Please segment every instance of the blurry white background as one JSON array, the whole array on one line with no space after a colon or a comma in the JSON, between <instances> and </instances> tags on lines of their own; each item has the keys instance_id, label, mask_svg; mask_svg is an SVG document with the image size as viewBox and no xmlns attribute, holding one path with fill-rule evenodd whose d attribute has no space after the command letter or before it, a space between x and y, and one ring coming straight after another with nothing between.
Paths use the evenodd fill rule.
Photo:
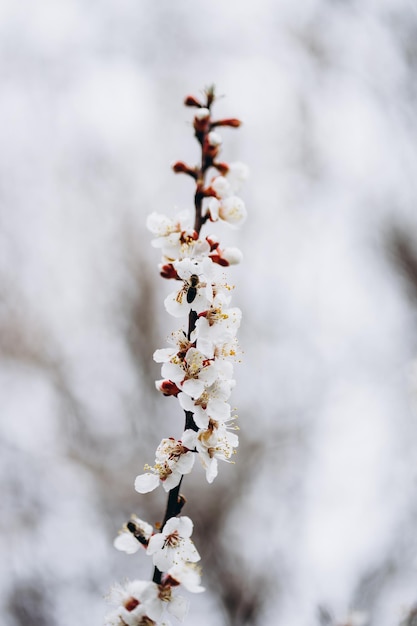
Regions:
<instances>
[{"instance_id":1,"label":"blurry white background","mask_svg":"<svg viewBox=\"0 0 417 626\"><path fill-rule=\"evenodd\" d=\"M133 491L133 479L152 458L161 436L179 436L183 419L177 403L153 390L160 368L151 360L154 349L165 346L169 321L161 303L170 286L157 276L158 256L145 229L146 214L192 208L192 181L170 172L173 160L197 161L198 151L183 98L214 82L222 97L214 113L245 120L239 131L224 129L223 159L248 162L252 175L243 191L250 218L239 233L222 229L222 242L242 248L245 262L232 272L234 302L244 310L240 340L245 354L233 400L239 412L242 443L235 466L222 466L218 480L210 488L200 471L185 481L186 513L194 519L208 593L193 597L187 623L202 626L356 626L354 611L367 615L369 626L416 625L410 613L417 599L416 371L412 364L417 355L417 5L411 0L244 0L240 2L168 0L3 0L0 6L0 300L1 623L5 626L89 626L102 623L107 591L115 581L152 575L144 555L126 557L111 546L117 530L132 512L154 523L163 516L164 493L142 496Z\"/></svg>"}]
</instances>

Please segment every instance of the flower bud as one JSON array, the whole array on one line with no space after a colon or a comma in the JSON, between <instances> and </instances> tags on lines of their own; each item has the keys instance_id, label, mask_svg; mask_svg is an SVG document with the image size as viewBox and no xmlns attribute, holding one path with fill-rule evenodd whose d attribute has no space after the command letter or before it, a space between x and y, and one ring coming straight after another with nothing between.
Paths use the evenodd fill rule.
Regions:
<instances>
[{"instance_id":1,"label":"flower bud","mask_svg":"<svg viewBox=\"0 0 417 626\"><path fill-rule=\"evenodd\" d=\"M230 194L230 186L229 182L225 177L221 176L216 176L210 184L210 188L214 191L217 198L221 198L225 197Z\"/></svg>"},{"instance_id":2,"label":"flower bud","mask_svg":"<svg viewBox=\"0 0 417 626\"><path fill-rule=\"evenodd\" d=\"M172 165L172 169L177 173L183 172L187 172L189 168L185 163L181 161L177 161Z\"/></svg>"},{"instance_id":3,"label":"flower bud","mask_svg":"<svg viewBox=\"0 0 417 626\"><path fill-rule=\"evenodd\" d=\"M184 101L184 105L190 107L198 107L198 108L202 107L202 105L194 96L190 96L190 95L186 97Z\"/></svg>"},{"instance_id":4,"label":"flower bud","mask_svg":"<svg viewBox=\"0 0 417 626\"><path fill-rule=\"evenodd\" d=\"M183 173L187 174L191 176L195 179L197 178L197 174L195 170L182 161L176 161L172 166L173 171L176 173Z\"/></svg>"},{"instance_id":5,"label":"flower bud","mask_svg":"<svg viewBox=\"0 0 417 626\"><path fill-rule=\"evenodd\" d=\"M238 264L242 261L243 256L241 250L235 247L228 247L230 248L225 248L222 253L222 257L227 261L229 265L233 265Z\"/></svg>"},{"instance_id":6,"label":"flower bud","mask_svg":"<svg viewBox=\"0 0 417 626\"><path fill-rule=\"evenodd\" d=\"M180 392L180 390L175 383L169 380L159 380L154 382L157 390L163 393L163 395L168 396L172 395L176 397Z\"/></svg>"},{"instance_id":7,"label":"flower bud","mask_svg":"<svg viewBox=\"0 0 417 626\"><path fill-rule=\"evenodd\" d=\"M235 128L238 128L242 123L239 119L235 118L224 118L226 119L219 120L212 123L212 127L223 126L227 126Z\"/></svg>"},{"instance_id":8,"label":"flower bud","mask_svg":"<svg viewBox=\"0 0 417 626\"><path fill-rule=\"evenodd\" d=\"M212 131L208 134L207 139L208 143L210 146L217 147L221 145L222 141L222 140L221 136L217 133L213 131Z\"/></svg>"},{"instance_id":9,"label":"flower bud","mask_svg":"<svg viewBox=\"0 0 417 626\"><path fill-rule=\"evenodd\" d=\"M211 130L208 134L204 142L203 147L204 153L208 156L212 158L216 157L220 149L222 141L221 136L217 133Z\"/></svg>"},{"instance_id":10,"label":"flower bud","mask_svg":"<svg viewBox=\"0 0 417 626\"><path fill-rule=\"evenodd\" d=\"M226 267L232 265L239 264L243 257L242 253L239 249L234 247L226 248L222 251L217 245L210 254L209 257L215 263L223 267Z\"/></svg>"},{"instance_id":11,"label":"flower bud","mask_svg":"<svg viewBox=\"0 0 417 626\"><path fill-rule=\"evenodd\" d=\"M197 110L194 119L193 126L197 133L203 133L208 131L209 127L210 113L209 109L203 107Z\"/></svg>"},{"instance_id":12,"label":"flower bud","mask_svg":"<svg viewBox=\"0 0 417 626\"><path fill-rule=\"evenodd\" d=\"M244 202L240 198L236 196L232 196L222 200L219 207L219 218L233 226L237 226L244 222L246 218L247 214Z\"/></svg>"},{"instance_id":13,"label":"flower bud","mask_svg":"<svg viewBox=\"0 0 417 626\"><path fill-rule=\"evenodd\" d=\"M210 116L210 112L208 108L202 107L195 113L195 117L197 120L201 120L208 119Z\"/></svg>"},{"instance_id":14,"label":"flower bud","mask_svg":"<svg viewBox=\"0 0 417 626\"><path fill-rule=\"evenodd\" d=\"M213 236L211 235L206 237L206 240L210 246L210 251L212 251L218 248L219 246L219 241Z\"/></svg>"}]
</instances>

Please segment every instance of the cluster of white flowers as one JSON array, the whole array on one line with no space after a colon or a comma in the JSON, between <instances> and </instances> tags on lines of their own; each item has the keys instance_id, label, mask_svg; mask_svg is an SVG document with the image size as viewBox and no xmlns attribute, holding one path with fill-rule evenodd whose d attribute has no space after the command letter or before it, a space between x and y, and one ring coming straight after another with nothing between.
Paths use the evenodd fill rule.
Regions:
<instances>
[{"instance_id":1,"label":"cluster of white flowers","mask_svg":"<svg viewBox=\"0 0 417 626\"><path fill-rule=\"evenodd\" d=\"M154 351L154 360L162 365L161 372L163 379L156 381L156 386L163 394L176 396L182 408L193 415L193 426L185 430L179 441L163 439L157 450L154 467L136 478L135 488L142 494L154 489L161 483L167 491L179 483L180 476L191 472L195 452L199 454L208 482L212 482L218 472L217 459L230 461L238 444L237 430L228 400L235 383L233 376L233 364L239 352L236 335L241 319L241 311L236 307L230 307L231 289L223 274L225 266L230 264L229 258L240 259L240 252L234 249L232 254L221 250L217 241L212 236L202 239L183 222L184 215L172 220L154 213L148 218L148 228L158 237L153 242L155 246L162 249L161 272L175 278L178 285L165 299L165 308L172 316L192 319L192 327L174 332L169 341L172 347ZM226 180L224 176L217 176L212 184L221 179ZM175 251L177 258L172 257Z\"/></svg>"},{"instance_id":2,"label":"cluster of white flowers","mask_svg":"<svg viewBox=\"0 0 417 626\"><path fill-rule=\"evenodd\" d=\"M188 591L195 593L205 591L200 584L201 578L199 568L194 564L201 559L191 539L193 524L189 516L173 517L168 520L160 533L155 533L151 525L133 515L114 541L115 548L130 554L137 552L142 546L152 558L154 566L162 573L160 583L136 580L127 583L124 587L116 586L111 592L111 600L118 605L116 609L106 616L105 626L162 626L170 624L164 616L167 611L178 619L183 619L186 613L188 604L185 598L172 592L181 585Z\"/></svg>"},{"instance_id":3,"label":"cluster of white flowers","mask_svg":"<svg viewBox=\"0 0 417 626\"><path fill-rule=\"evenodd\" d=\"M173 166L175 171L189 174L197 182L195 221L186 213L178 214L174 219L155 213L148 216L147 225L154 237L151 245L161 250L162 258L159 268L162 277L175 281L176 288L165 298L165 308L172 317L186 319L184 327L173 333L169 341L170 347L156 350L153 359L161 365L162 380L156 381L156 388L166 396L175 396L185 413L185 427L180 438L163 438L156 450L154 466L145 465L145 472L136 477L135 488L138 493L148 493L161 485L169 495L166 517L156 533L151 525L133 515L114 542L116 548L131 554L143 547L152 558L155 569L153 582L133 581L113 591L113 599L119 606L107 617L106 626L144 626L168 624L165 617L165 608L179 619L185 617L186 600L172 591L181 585L188 591L199 592L205 590L200 585L200 574L196 564L201 559L191 539L193 524L189 517L178 517L183 504L179 491L183 476L191 472L198 455L210 484L218 474L218 459L230 463L238 445L237 429L229 400L234 385L233 366L239 353L236 335L241 319L241 310L231 306L231 287L224 276L225 267L241 262L242 254L237 248L223 248L214 236L200 236L202 225L220 220L237 228L246 218L245 204L236 194L249 170L243 163L226 164L216 161L222 142L220 135L213 129L222 126L237 127L241 123L234 118L212 122L210 108L215 95L207 90L207 107L191 97L185 103L197 109L194 118L195 135L202 147L202 163L200 168L192 168L180 161Z\"/></svg>"}]
</instances>

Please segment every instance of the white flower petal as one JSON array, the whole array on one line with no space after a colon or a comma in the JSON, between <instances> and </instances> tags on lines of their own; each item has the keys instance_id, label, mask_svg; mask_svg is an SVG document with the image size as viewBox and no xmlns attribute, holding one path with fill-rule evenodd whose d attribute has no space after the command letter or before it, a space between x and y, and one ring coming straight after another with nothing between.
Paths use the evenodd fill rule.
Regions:
<instances>
[{"instance_id":1,"label":"white flower petal","mask_svg":"<svg viewBox=\"0 0 417 626\"><path fill-rule=\"evenodd\" d=\"M188 538L191 536L193 529L193 523L191 519L187 516L180 516L182 517L176 518L178 523L175 526L179 533L181 537ZM168 524L174 518L172 518L166 523Z\"/></svg>"},{"instance_id":2,"label":"white flower petal","mask_svg":"<svg viewBox=\"0 0 417 626\"><path fill-rule=\"evenodd\" d=\"M197 438L198 434L193 430L191 429L187 429L183 434L181 438L182 442L184 446L190 449L194 449L196 446Z\"/></svg>"},{"instance_id":3,"label":"white flower petal","mask_svg":"<svg viewBox=\"0 0 417 626\"><path fill-rule=\"evenodd\" d=\"M203 393L205 386L204 382L201 380L191 379L183 381L182 388L183 392L192 397L197 398Z\"/></svg>"},{"instance_id":4,"label":"white flower petal","mask_svg":"<svg viewBox=\"0 0 417 626\"><path fill-rule=\"evenodd\" d=\"M184 369L180 365L173 363L167 362L163 364L161 370L161 374L164 378L176 383L180 383L184 379L185 375Z\"/></svg>"},{"instance_id":5,"label":"white flower petal","mask_svg":"<svg viewBox=\"0 0 417 626\"><path fill-rule=\"evenodd\" d=\"M176 350L171 348L166 348L164 349L159 349L154 352L153 357L154 361L158 363L161 363L169 361L176 353Z\"/></svg>"},{"instance_id":6,"label":"white flower petal","mask_svg":"<svg viewBox=\"0 0 417 626\"><path fill-rule=\"evenodd\" d=\"M219 211L219 218L228 223L232 226L236 227L243 223L247 217L247 213L244 202L239 197L235 196L230 196L230 197L223 199L220 204Z\"/></svg>"},{"instance_id":7,"label":"white flower petal","mask_svg":"<svg viewBox=\"0 0 417 626\"><path fill-rule=\"evenodd\" d=\"M148 544L147 553L148 555L152 555L159 551L163 548L165 540L165 536L161 533L157 533L151 537Z\"/></svg>"},{"instance_id":8,"label":"white flower petal","mask_svg":"<svg viewBox=\"0 0 417 626\"><path fill-rule=\"evenodd\" d=\"M133 554L137 552L141 545L137 539L128 531L127 532L123 532L116 537L113 543L114 546L117 550L125 552L128 554Z\"/></svg>"},{"instance_id":9,"label":"white flower petal","mask_svg":"<svg viewBox=\"0 0 417 626\"><path fill-rule=\"evenodd\" d=\"M195 459L195 453L190 452L181 455L176 464L176 471L184 475L190 473L193 467Z\"/></svg>"},{"instance_id":10,"label":"white flower petal","mask_svg":"<svg viewBox=\"0 0 417 626\"><path fill-rule=\"evenodd\" d=\"M178 596L174 595L176 596L172 596L171 600L168 605L168 611L175 617L179 620L183 621L186 615L188 610L189 602L182 596Z\"/></svg>"},{"instance_id":11,"label":"white flower petal","mask_svg":"<svg viewBox=\"0 0 417 626\"><path fill-rule=\"evenodd\" d=\"M159 476L157 474L149 473L145 473L136 477L134 485L137 492L142 493L148 493L152 491L158 487L160 482Z\"/></svg>"},{"instance_id":12,"label":"white flower petal","mask_svg":"<svg viewBox=\"0 0 417 626\"><path fill-rule=\"evenodd\" d=\"M185 294L180 298L178 290L170 294L165 298L164 303L165 308L169 314L175 317L181 317L187 315L190 308L190 306L187 302Z\"/></svg>"},{"instance_id":13,"label":"white flower petal","mask_svg":"<svg viewBox=\"0 0 417 626\"><path fill-rule=\"evenodd\" d=\"M208 483L212 483L215 478L217 477L218 473L218 463L216 458L211 458L213 459L210 459L206 467L206 478Z\"/></svg>"}]
</instances>

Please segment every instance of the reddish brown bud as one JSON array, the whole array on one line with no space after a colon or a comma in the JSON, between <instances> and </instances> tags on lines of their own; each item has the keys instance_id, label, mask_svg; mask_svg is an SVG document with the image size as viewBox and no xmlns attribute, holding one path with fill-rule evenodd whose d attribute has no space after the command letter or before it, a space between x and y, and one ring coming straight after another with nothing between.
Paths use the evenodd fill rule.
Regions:
<instances>
[{"instance_id":1,"label":"reddish brown bud","mask_svg":"<svg viewBox=\"0 0 417 626\"><path fill-rule=\"evenodd\" d=\"M194 96L190 96L190 95L186 97L184 101L184 105L190 107L197 107L199 108L203 106Z\"/></svg>"},{"instance_id":2,"label":"reddish brown bud","mask_svg":"<svg viewBox=\"0 0 417 626\"><path fill-rule=\"evenodd\" d=\"M209 129L209 117L203 118L199 118L195 117L193 122L193 126L197 134L201 134L207 132Z\"/></svg>"},{"instance_id":3,"label":"reddish brown bud","mask_svg":"<svg viewBox=\"0 0 417 626\"><path fill-rule=\"evenodd\" d=\"M163 278L170 279L175 279L180 280L180 279L172 263L161 265L160 274Z\"/></svg>"},{"instance_id":4,"label":"reddish brown bud","mask_svg":"<svg viewBox=\"0 0 417 626\"><path fill-rule=\"evenodd\" d=\"M190 169L189 168L185 163L181 161L176 161L172 166L173 171L178 173L182 172L186 172Z\"/></svg>"},{"instance_id":5,"label":"reddish brown bud","mask_svg":"<svg viewBox=\"0 0 417 626\"><path fill-rule=\"evenodd\" d=\"M187 174L191 176L195 179L197 178L197 174L195 170L189 166L184 162L180 161L176 161L172 166L173 171L176 173L183 173Z\"/></svg>"},{"instance_id":6,"label":"reddish brown bud","mask_svg":"<svg viewBox=\"0 0 417 626\"><path fill-rule=\"evenodd\" d=\"M169 380L165 380L163 381L162 381L159 387L160 391L166 396L170 396L172 395L176 397L180 391L180 390L176 385L175 383Z\"/></svg>"},{"instance_id":7,"label":"reddish brown bud","mask_svg":"<svg viewBox=\"0 0 417 626\"><path fill-rule=\"evenodd\" d=\"M212 123L211 125L213 128L219 126L227 126L235 128L238 128L242 123L239 119L235 118L227 118L213 122Z\"/></svg>"},{"instance_id":8,"label":"reddish brown bud","mask_svg":"<svg viewBox=\"0 0 417 626\"><path fill-rule=\"evenodd\" d=\"M229 169L230 169L228 164L224 162L216 162L212 164L219 172L220 174L224 176L228 173Z\"/></svg>"},{"instance_id":9,"label":"reddish brown bud","mask_svg":"<svg viewBox=\"0 0 417 626\"><path fill-rule=\"evenodd\" d=\"M211 145L207 142L205 142L203 146L203 150L205 155L206 155L212 159L216 157L219 151L220 147L221 146L215 146Z\"/></svg>"}]
</instances>

